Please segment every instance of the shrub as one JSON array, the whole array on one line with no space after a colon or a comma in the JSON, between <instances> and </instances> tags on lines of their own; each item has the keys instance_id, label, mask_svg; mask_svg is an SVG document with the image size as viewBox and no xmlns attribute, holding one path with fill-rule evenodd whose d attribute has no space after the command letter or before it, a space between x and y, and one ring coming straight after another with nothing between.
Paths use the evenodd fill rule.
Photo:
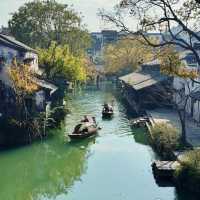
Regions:
<instances>
[{"instance_id":1,"label":"shrub","mask_svg":"<svg viewBox=\"0 0 200 200\"><path fill-rule=\"evenodd\" d=\"M179 143L179 137L178 130L170 124L168 123L157 123L152 129L152 142L155 149L163 158L172 158L172 151L176 149Z\"/></svg>"},{"instance_id":2,"label":"shrub","mask_svg":"<svg viewBox=\"0 0 200 200\"><path fill-rule=\"evenodd\" d=\"M41 133L40 128L41 130L40 121L34 118L35 119L29 119L22 121L20 121L14 118L2 118L0 121L0 148L4 148L11 147L28 144L37 139L40 138L44 137L45 135Z\"/></svg>"},{"instance_id":3,"label":"shrub","mask_svg":"<svg viewBox=\"0 0 200 200\"><path fill-rule=\"evenodd\" d=\"M179 168L177 169L175 174L177 179L178 186L193 192L200 194L200 150L193 150L186 153L181 160L181 164Z\"/></svg>"},{"instance_id":4,"label":"shrub","mask_svg":"<svg viewBox=\"0 0 200 200\"><path fill-rule=\"evenodd\" d=\"M52 123L52 126L55 126L55 127L59 125L62 120L64 120L65 116L69 113L69 109L65 106L61 106L59 107L55 107L51 112L51 116L49 117L53 118L54 122L54 125Z\"/></svg>"}]
</instances>

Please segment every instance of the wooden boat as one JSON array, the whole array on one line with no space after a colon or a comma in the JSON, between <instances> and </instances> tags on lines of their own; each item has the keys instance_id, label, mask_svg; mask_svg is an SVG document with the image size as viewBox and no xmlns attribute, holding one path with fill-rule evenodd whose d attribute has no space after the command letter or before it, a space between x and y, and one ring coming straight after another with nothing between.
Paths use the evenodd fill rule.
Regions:
<instances>
[{"instance_id":1,"label":"wooden boat","mask_svg":"<svg viewBox=\"0 0 200 200\"><path fill-rule=\"evenodd\" d=\"M97 124L94 118L88 118L88 121L83 120L77 125L76 126L74 129L73 133L69 134L69 137L72 139L82 139L87 138L96 134L97 134L98 128Z\"/></svg>"},{"instance_id":2,"label":"wooden boat","mask_svg":"<svg viewBox=\"0 0 200 200\"><path fill-rule=\"evenodd\" d=\"M106 103L103 107L102 113L102 117L105 118L111 118L114 114L114 112L113 107L107 104Z\"/></svg>"}]
</instances>

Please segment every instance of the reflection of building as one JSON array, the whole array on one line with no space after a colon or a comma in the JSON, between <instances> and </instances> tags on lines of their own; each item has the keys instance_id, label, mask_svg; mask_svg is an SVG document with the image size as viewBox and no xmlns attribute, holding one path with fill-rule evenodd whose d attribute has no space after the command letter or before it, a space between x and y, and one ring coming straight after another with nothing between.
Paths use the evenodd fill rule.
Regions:
<instances>
[{"instance_id":1,"label":"reflection of building","mask_svg":"<svg viewBox=\"0 0 200 200\"><path fill-rule=\"evenodd\" d=\"M16 59L17 62L25 64L30 67L31 70L38 76L40 75L40 71L38 65L38 57L37 52L33 49L18 41L15 38L1 34L0 35L0 82L1 80L0 89L1 89L0 94L0 102L1 106L0 107L0 113L4 112L7 106L10 113L12 111L10 106L9 108L8 105L15 100L14 99L13 93L11 89L12 88L11 83L8 72L10 67L13 60ZM33 82L38 85L38 91L37 91L33 94L28 96L26 100L27 104L31 111L34 110L38 110L42 111L46 109L46 101L50 101L50 97L57 88L53 85L45 81L38 78L33 78L32 82Z\"/></svg>"}]
</instances>

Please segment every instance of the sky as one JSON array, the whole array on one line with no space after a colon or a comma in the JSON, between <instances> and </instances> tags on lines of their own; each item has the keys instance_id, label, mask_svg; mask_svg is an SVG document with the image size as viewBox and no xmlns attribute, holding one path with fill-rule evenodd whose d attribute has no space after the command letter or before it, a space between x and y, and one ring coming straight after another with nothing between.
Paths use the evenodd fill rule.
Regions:
<instances>
[{"instance_id":1,"label":"sky","mask_svg":"<svg viewBox=\"0 0 200 200\"><path fill-rule=\"evenodd\" d=\"M64 3L69 5L73 5L74 9L84 17L83 21L87 26L87 27L90 32L99 31L106 28L116 28L109 25L105 25L97 15L98 9L100 8L104 8L109 11L113 10L111 9L121 0L57 0L57 2ZM0 0L0 26L7 26L8 21L11 17L11 13L17 11L19 7L25 3L31 1L29 0Z\"/></svg>"}]
</instances>

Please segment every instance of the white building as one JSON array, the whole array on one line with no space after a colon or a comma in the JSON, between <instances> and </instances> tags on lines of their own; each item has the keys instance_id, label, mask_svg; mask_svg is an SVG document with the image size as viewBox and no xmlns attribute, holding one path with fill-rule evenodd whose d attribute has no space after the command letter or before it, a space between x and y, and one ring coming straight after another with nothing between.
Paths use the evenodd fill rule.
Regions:
<instances>
[{"instance_id":1,"label":"white building","mask_svg":"<svg viewBox=\"0 0 200 200\"><path fill-rule=\"evenodd\" d=\"M35 72L37 73L39 71L38 64L38 57L37 52L33 49L18 41L14 38L6 35L0 34L0 81L1 79L4 83L9 85L8 70L14 58L16 58L18 62L19 61L26 64L30 65L31 69Z\"/></svg>"},{"instance_id":2,"label":"white building","mask_svg":"<svg viewBox=\"0 0 200 200\"><path fill-rule=\"evenodd\" d=\"M37 52L33 49L22 43L18 41L14 38L6 35L0 34L0 78L1 84L5 84L2 88L11 88L11 80L10 82L8 71L11 66L12 61L15 59L19 62L23 63L29 66L35 74L40 75L40 71L38 65L38 56ZM35 77L32 81L36 84L38 85L38 90L31 98L30 95L27 99L28 103L33 109L44 110L45 110L47 100L49 102L52 95L57 89L57 87L45 81ZM3 96L0 96L3 102Z\"/></svg>"},{"instance_id":3,"label":"white building","mask_svg":"<svg viewBox=\"0 0 200 200\"><path fill-rule=\"evenodd\" d=\"M200 77L197 77L195 80L199 82L199 83L194 83L196 82L189 78L186 79L177 77L174 77L174 81L173 84L174 88L178 91L181 91L182 89L182 93L185 95L181 97L179 92L175 95L175 99L176 103L185 104L183 103L187 102L186 106L186 110L187 114L197 122L200 123L200 81ZM188 70L192 70L196 72L198 72L198 70L199 68L194 55L190 52L189 51L185 51L181 53L181 57L182 61L187 69Z\"/></svg>"}]
</instances>

